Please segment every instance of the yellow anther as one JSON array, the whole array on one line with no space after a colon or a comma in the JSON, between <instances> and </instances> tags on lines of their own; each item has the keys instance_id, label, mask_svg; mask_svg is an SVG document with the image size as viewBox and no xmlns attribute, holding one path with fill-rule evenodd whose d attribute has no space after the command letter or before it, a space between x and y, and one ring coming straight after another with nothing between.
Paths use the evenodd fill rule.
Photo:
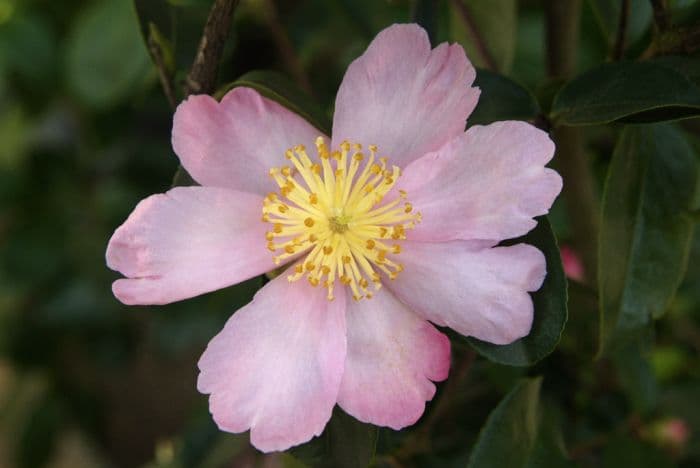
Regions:
<instances>
[{"instance_id":1,"label":"yellow anther","mask_svg":"<svg viewBox=\"0 0 700 468\"><path fill-rule=\"evenodd\" d=\"M397 243L385 244L385 239L406 239L405 232L420 221L420 213L414 213L404 190L397 191L402 202L395 199L385 203L384 198L391 190L400 175L398 167L387 165L387 159L379 154L376 145L366 145L368 153L362 153L362 144L344 141L333 151L322 136L315 139L316 162L307 154L304 145L298 145L283 153L290 165L270 169L269 173L279 188L279 193L270 193L263 199L262 220L272 224L271 229L264 234L269 251L282 253L272 257L276 264L287 261L291 255L300 254L307 256L294 265L292 274L286 277L290 281L296 281L305 276L312 286L323 285L327 290L327 298L332 301L337 283L348 287L354 300L373 297L368 288L371 283L379 290L383 278L395 278L404 268L391 256L401 253L401 246ZM328 161L332 157L336 163Z\"/></svg>"}]
</instances>

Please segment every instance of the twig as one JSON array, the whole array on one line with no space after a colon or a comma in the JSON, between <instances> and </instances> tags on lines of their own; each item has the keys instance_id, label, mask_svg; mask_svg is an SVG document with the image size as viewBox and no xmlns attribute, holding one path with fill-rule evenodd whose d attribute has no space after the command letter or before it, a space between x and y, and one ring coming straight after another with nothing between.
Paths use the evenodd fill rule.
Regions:
<instances>
[{"instance_id":1,"label":"twig","mask_svg":"<svg viewBox=\"0 0 700 468\"><path fill-rule=\"evenodd\" d=\"M461 0L452 0L452 2L464 23L469 34L482 60L487 68L492 71L496 72L500 71L498 65L494 57L491 53L475 22L474 22L470 11L466 4Z\"/></svg>"},{"instance_id":2,"label":"twig","mask_svg":"<svg viewBox=\"0 0 700 468\"><path fill-rule=\"evenodd\" d=\"M583 260L587 281L594 285L597 271L597 244L599 221L599 208L591 169L583 149L584 141L581 129L573 127L561 127L556 129L553 136L557 145L555 162L564 181L563 194L573 233L573 244ZM547 4L547 48L548 70L551 77L570 78L575 71L579 38L579 27L581 8L581 0L549 0Z\"/></svg>"},{"instance_id":3,"label":"twig","mask_svg":"<svg viewBox=\"0 0 700 468\"><path fill-rule=\"evenodd\" d=\"M312 87L286 31L279 18L277 8L274 0L266 0L265 4L266 18L268 25L272 34L272 38L281 54L286 68L294 78L296 82L303 90L312 95Z\"/></svg>"},{"instance_id":4,"label":"twig","mask_svg":"<svg viewBox=\"0 0 700 468\"><path fill-rule=\"evenodd\" d=\"M149 51L154 62L163 91L168 102L172 110L174 110L177 104L171 74L168 70L161 47L151 31L147 41Z\"/></svg>"},{"instance_id":5,"label":"twig","mask_svg":"<svg viewBox=\"0 0 700 468\"><path fill-rule=\"evenodd\" d=\"M630 6L630 0L621 0L621 7L618 24L617 32L612 55L613 60L617 61L622 58L624 53L627 28Z\"/></svg>"},{"instance_id":6,"label":"twig","mask_svg":"<svg viewBox=\"0 0 700 468\"><path fill-rule=\"evenodd\" d=\"M652 6L653 12L654 20L659 32L664 32L670 28L670 20L667 9L666 0L650 0Z\"/></svg>"},{"instance_id":7,"label":"twig","mask_svg":"<svg viewBox=\"0 0 700 468\"><path fill-rule=\"evenodd\" d=\"M194 61L186 79L185 94L202 93L210 94L215 90L218 68L226 40L230 32L234 10L240 0L215 0L209 13Z\"/></svg>"}]
</instances>

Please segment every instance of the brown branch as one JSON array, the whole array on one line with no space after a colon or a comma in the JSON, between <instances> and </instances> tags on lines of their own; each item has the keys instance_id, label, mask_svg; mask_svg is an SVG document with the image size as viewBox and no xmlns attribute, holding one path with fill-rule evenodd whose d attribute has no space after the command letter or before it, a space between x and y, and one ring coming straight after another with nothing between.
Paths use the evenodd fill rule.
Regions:
<instances>
[{"instance_id":1,"label":"brown branch","mask_svg":"<svg viewBox=\"0 0 700 468\"><path fill-rule=\"evenodd\" d=\"M215 0L209 13L194 61L186 80L185 95L196 93L211 94L215 89L218 69L225 43L230 31L234 11L240 0Z\"/></svg>"},{"instance_id":2,"label":"brown branch","mask_svg":"<svg viewBox=\"0 0 700 468\"><path fill-rule=\"evenodd\" d=\"M618 24L615 43L614 44L612 55L613 60L617 61L621 59L624 53L628 19L630 8L630 0L621 0L621 7Z\"/></svg>"},{"instance_id":3,"label":"brown branch","mask_svg":"<svg viewBox=\"0 0 700 468\"><path fill-rule=\"evenodd\" d=\"M652 6L653 12L654 20L659 32L664 32L669 29L671 25L667 7L666 0L650 0Z\"/></svg>"},{"instance_id":4,"label":"brown branch","mask_svg":"<svg viewBox=\"0 0 700 468\"><path fill-rule=\"evenodd\" d=\"M486 42L473 19L470 11L466 4L461 0L452 0L453 4L463 21L480 57L488 69L495 72L499 71L498 65L494 57L491 53L486 43Z\"/></svg>"}]
</instances>

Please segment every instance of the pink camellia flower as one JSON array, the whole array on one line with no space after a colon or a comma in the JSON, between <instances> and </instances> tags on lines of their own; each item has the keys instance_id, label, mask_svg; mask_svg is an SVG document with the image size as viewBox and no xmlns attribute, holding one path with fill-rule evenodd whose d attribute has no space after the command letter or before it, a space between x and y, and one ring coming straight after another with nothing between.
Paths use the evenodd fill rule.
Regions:
<instances>
[{"instance_id":1,"label":"pink camellia flower","mask_svg":"<svg viewBox=\"0 0 700 468\"><path fill-rule=\"evenodd\" d=\"M432 50L425 30L415 25L394 25L379 33L365 53L350 65L337 95L332 137L325 136L305 120L250 88L235 88L219 102L206 95L191 96L175 111L172 144L183 166L201 186L176 188L143 200L111 239L107 251L107 265L127 276L113 283L114 295L125 304L164 304L223 288L287 264L290 268L263 287L251 303L236 312L209 345L199 361L198 390L210 395L210 411L222 431L249 432L252 444L262 451L284 450L321 434L336 404L361 421L397 429L416 423L436 391L433 383L447 378L450 362L450 342L433 324L496 344L507 344L530 333L534 308L529 293L540 288L547 270L542 252L528 245L497 246L503 240L524 235L537 224L533 217L547 213L562 185L560 175L545 167L555 149L547 134L524 122L507 121L465 129L466 120L478 101L479 90L471 86L476 75L461 46L442 44Z\"/></svg>"}]
</instances>

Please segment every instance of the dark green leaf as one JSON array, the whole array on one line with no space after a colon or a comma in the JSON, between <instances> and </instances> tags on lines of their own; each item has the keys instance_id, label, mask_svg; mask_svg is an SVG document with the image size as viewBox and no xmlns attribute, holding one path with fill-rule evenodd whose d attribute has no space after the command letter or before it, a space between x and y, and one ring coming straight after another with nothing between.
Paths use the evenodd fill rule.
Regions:
<instances>
[{"instance_id":1,"label":"dark green leaf","mask_svg":"<svg viewBox=\"0 0 700 468\"><path fill-rule=\"evenodd\" d=\"M131 2L127 0L103 0L89 6L76 20L68 46L67 81L76 95L88 104L95 107L106 107L131 94L139 82L143 82L150 68L150 59L139 36L137 23Z\"/></svg>"},{"instance_id":2,"label":"dark green leaf","mask_svg":"<svg viewBox=\"0 0 700 468\"><path fill-rule=\"evenodd\" d=\"M468 124L485 124L503 120L533 120L539 113L539 106L533 95L526 89L511 79L499 74L483 69L478 69L475 84L481 89L478 105L468 119Z\"/></svg>"},{"instance_id":3,"label":"dark green leaf","mask_svg":"<svg viewBox=\"0 0 700 468\"><path fill-rule=\"evenodd\" d=\"M647 331L653 319L664 313L682 278L687 263L693 224L686 214L692 202L697 180L697 164L693 151L681 133L668 125L629 126L623 131L617 144L609 170L603 200L603 219L601 227L598 276L601 306L600 352L606 351L613 342L634 339Z\"/></svg>"},{"instance_id":4,"label":"dark green leaf","mask_svg":"<svg viewBox=\"0 0 700 468\"><path fill-rule=\"evenodd\" d=\"M378 430L376 426L363 423L348 415L336 407L332 417L322 435L303 445L292 449L290 452L294 457L310 467L327 468L359 468L366 467L371 463L375 452Z\"/></svg>"},{"instance_id":5,"label":"dark green leaf","mask_svg":"<svg viewBox=\"0 0 700 468\"><path fill-rule=\"evenodd\" d=\"M618 120L641 123L673 120L700 115L700 84L691 71L696 70L698 59L686 58L673 61L666 59L639 63L625 62L606 64L582 74L564 86L556 97L553 105L551 117L556 123L566 125L589 125L606 123Z\"/></svg>"},{"instance_id":6,"label":"dark green leaf","mask_svg":"<svg viewBox=\"0 0 700 468\"><path fill-rule=\"evenodd\" d=\"M511 344L501 346L488 343L472 338L467 338L471 345L481 354L491 360L502 364L518 366L527 366L535 363L551 353L559 341L567 319L567 283L564 273L555 237L546 218L542 217L538 219L538 226L524 237L508 242L508 244L527 243L539 248L545 255L547 266L547 275L542 287L532 295L534 306L534 322L530 334Z\"/></svg>"},{"instance_id":7,"label":"dark green leaf","mask_svg":"<svg viewBox=\"0 0 700 468\"><path fill-rule=\"evenodd\" d=\"M477 66L484 67L490 65L483 60L483 55L476 45L475 31L470 27L477 28L479 36L492 57L499 71L508 72L512 66L515 54L517 31L517 0L458 0L463 2L470 21L468 26L461 12L452 10L450 26L453 38L462 45L471 61ZM454 5L453 10L458 9Z\"/></svg>"},{"instance_id":8,"label":"dark green leaf","mask_svg":"<svg viewBox=\"0 0 700 468\"><path fill-rule=\"evenodd\" d=\"M227 85L217 92L216 96L219 100L227 91L239 86L251 87L264 96L276 102L298 114L325 134L330 135L331 122L328 117L313 100L283 75L272 71L265 71L261 70L247 73L239 78L234 82Z\"/></svg>"},{"instance_id":9,"label":"dark green leaf","mask_svg":"<svg viewBox=\"0 0 700 468\"><path fill-rule=\"evenodd\" d=\"M491 413L481 431L469 459L468 468L482 468L525 467L535 445L539 428L539 394L541 383L541 377L522 381L511 390Z\"/></svg>"}]
</instances>

